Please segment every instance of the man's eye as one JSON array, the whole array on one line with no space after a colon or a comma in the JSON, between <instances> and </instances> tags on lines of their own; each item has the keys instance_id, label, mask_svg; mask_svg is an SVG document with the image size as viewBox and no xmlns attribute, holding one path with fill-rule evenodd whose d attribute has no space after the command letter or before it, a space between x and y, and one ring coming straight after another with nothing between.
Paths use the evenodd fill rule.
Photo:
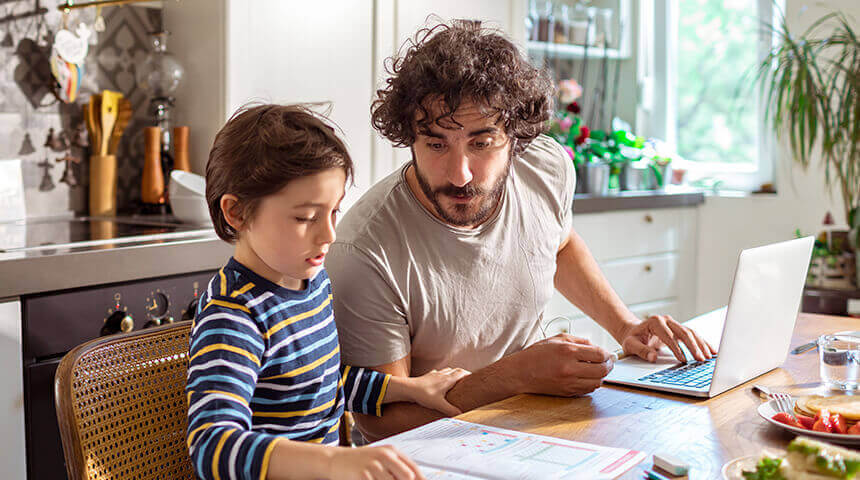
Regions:
<instances>
[{"instance_id":1,"label":"man's eye","mask_svg":"<svg viewBox=\"0 0 860 480\"><path fill-rule=\"evenodd\" d=\"M430 149L434 151L442 151L444 148L444 144L438 143L429 143L427 144Z\"/></svg>"},{"instance_id":2,"label":"man's eye","mask_svg":"<svg viewBox=\"0 0 860 480\"><path fill-rule=\"evenodd\" d=\"M490 148L495 144L494 139L489 137L473 141L474 148L481 150L485 149Z\"/></svg>"},{"instance_id":3,"label":"man's eye","mask_svg":"<svg viewBox=\"0 0 860 480\"><path fill-rule=\"evenodd\" d=\"M295 220L301 222L311 222L315 220L315 218L313 217L295 217Z\"/></svg>"}]
</instances>

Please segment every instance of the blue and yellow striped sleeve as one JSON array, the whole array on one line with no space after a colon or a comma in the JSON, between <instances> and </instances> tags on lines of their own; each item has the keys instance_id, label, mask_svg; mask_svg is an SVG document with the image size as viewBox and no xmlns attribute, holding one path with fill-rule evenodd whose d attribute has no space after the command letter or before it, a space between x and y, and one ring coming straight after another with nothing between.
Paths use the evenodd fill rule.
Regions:
<instances>
[{"instance_id":1,"label":"blue and yellow striped sleeve","mask_svg":"<svg viewBox=\"0 0 860 480\"><path fill-rule=\"evenodd\" d=\"M346 410L353 412L371 415L381 416L381 409L391 375L381 373L373 370L341 365L341 380Z\"/></svg>"},{"instance_id":2,"label":"blue and yellow striped sleeve","mask_svg":"<svg viewBox=\"0 0 860 480\"><path fill-rule=\"evenodd\" d=\"M271 453L279 438L274 435L251 431L252 413L249 405L255 389L265 346L262 334L248 313L248 309L234 298L214 296L207 299L194 323L189 344L189 367L186 388L188 411L187 445L196 474L201 479L235 479L260 480L265 478Z\"/></svg>"}]
</instances>

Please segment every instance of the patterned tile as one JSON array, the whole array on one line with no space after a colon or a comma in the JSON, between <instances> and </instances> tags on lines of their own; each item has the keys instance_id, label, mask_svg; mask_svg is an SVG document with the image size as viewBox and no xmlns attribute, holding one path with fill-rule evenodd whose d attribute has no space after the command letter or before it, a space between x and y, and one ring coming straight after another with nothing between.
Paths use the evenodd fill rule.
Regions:
<instances>
[{"instance_id":1,"label":"patterned tile","mask_svg":"<svg viewBox=\"0 0 860 480\"><path fill-rule=\"evenodd\" d=\"M134 82L134 65L141 63L151 49L149 33L161 29L161 10L135 6L103 8L106 30L92 38L89 52L84 65L84 76L76 105L65 105L55 100L49 86L53 82L48 61L52 35L63 23L62 14L53 8L41 15L0 24L0 39L9 33L13 40L13 47L0 47L0 158L22 158L28 216L45 216L63 214L69 210L86 214L86 185L88 177L86 161L74 168L84 187L71 189L59 180L65 167L59 162L48 173L56 188L48 192L39 191L44 169L37 165L48 156L50 163L64 154L49 151L43 145L49 129L54 128L56 132L71 128L82 121L81 106L87 102L91 94L107 89L118 91L130 99L135 112L118 150L118 209L129 210L139 197L143 151L142 137L139 133L143 126L154 124L147 111L148 97ZM0 1L0 18L31 11L35 2L31 0ZM82 22L92 26L95 19L95 9L74 10L67 20L70 27ZM18 154L27 133L36 152L25 155ZM86 157L88 153L75 148L74 155Z\"/></svg>"}]
</instances>

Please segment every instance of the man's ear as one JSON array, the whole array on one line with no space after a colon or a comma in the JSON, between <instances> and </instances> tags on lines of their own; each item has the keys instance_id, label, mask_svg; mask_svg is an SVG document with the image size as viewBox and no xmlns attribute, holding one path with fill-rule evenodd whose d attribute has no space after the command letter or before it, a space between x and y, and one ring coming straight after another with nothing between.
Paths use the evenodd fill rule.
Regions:
<instances>
[{"instance_id":1,"label":"man's ear","mask_svg":"<svg viewBox=\"0 0 860 480\"><path fill-rule=\"evenodd\" d=\"M242 214L238 199L234 194L223 194L220 200L220 207L223 215L227 223L237 232L241 231L245 223Z\"/></svg>"}]
</instances>

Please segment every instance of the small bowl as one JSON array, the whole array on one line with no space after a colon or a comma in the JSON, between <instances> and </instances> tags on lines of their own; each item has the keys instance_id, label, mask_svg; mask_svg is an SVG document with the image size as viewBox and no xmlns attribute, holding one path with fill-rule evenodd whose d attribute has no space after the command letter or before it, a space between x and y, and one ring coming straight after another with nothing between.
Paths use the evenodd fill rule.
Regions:
<instances>
[{"instance_id":1,"label":"small bowl","mask_svg":"<svg viewBox=\"0 0 860 480\"><path fill-rule=\"evenodd\" d=\"M180 170L173 170L170 174L170 180L168 190L170 197L181 197L196 196L205 197L205 178L200 175Z\"/></svg>"},{"instance_id":2,"label":"small bowl","mask_svg":"<svg viewBox=\"0 0 860 480\"><path fill-rule=\"evenodd\" d=\"M205 197L199 196L176 196L170 195L170 203L174 216L179 220L186 223L202 225L211 223L210 213L208 207Z\"/></svg>"}]
</instances>

